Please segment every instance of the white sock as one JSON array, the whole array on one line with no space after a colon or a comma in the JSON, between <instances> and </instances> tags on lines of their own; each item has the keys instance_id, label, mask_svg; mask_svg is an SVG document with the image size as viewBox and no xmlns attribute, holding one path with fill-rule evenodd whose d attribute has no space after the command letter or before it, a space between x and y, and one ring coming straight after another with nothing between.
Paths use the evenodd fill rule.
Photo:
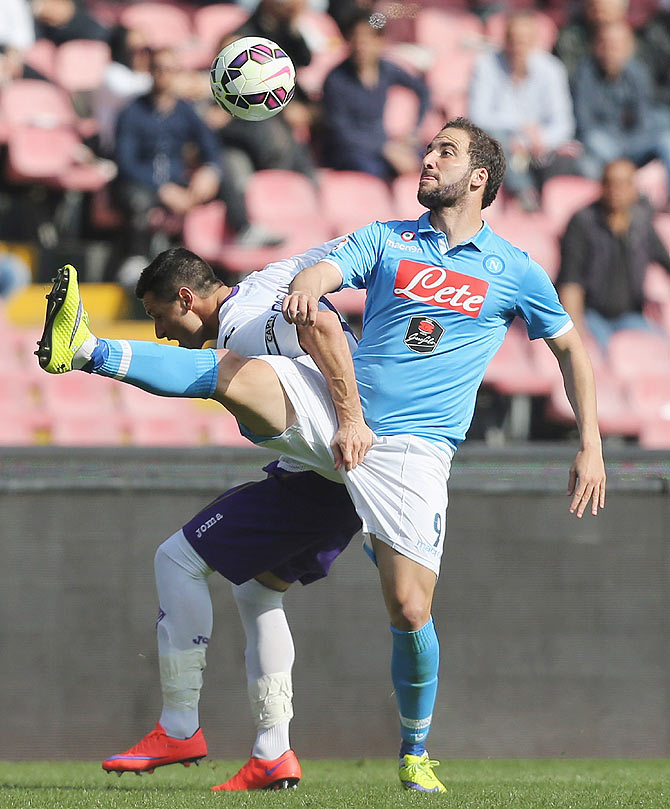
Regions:
<instances>
[{"instance_id":1,"label":"white sock","mask_svg":"<svg viewBox=\"0 0 670 809\"><path fill-rule=\"evenodd\" d=\"M212 571L195 551L180 530L159 546L154 560L156 583L160 607L157 625L157 635L163 708L159 721L167 735L179 738L189 738L199 727L198 705L207 648L213 625L212 606L206 578Z\"/></svg>"},{"instance_id":2,"label":"white sock","mask_svg":"<svg viewBox=\"0 0 670 809\"><path fill-rule=\"evenodd\" d=\"M73 369L78 370L82 369L91 360L93 351L97 345L98 341L96 337L92 334L90 334L75 353L72 359L72 365Z\"/></svg>"},{"instance_id":3,"label":"white sock","mask_svg":"<svg viewBox=\"0 0 670 809\"><path fill-rule=\"evenodd\" d=\"M241 585L233 585L233 592L247 640L245 659L247 677L257 731L257 736L252 752L252 756L268 760L276 759L290 748L289 725L292 716L291 697L291 671L295 655L293 640L283 607L284 593L266 587L255 580L251 580Z\"/></svg>"}]
</instances>

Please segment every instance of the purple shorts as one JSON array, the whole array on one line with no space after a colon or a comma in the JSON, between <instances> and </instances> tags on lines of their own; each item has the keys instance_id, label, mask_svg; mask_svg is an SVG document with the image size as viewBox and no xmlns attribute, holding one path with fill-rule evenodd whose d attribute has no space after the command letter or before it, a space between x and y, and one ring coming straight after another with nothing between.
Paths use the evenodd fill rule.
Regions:
<instances>
[{"instance_id":1,"label":"purple shorts","mask_svg":"<svg viewBox=\"0 0 670 809\"><path fill-rule=\"evenodd\" d=\"M330 481L313 472L289 472L278 467L275 460L263 469L269 474L264 480L245 483L226 492L215 499L183 527L186 538L208 565L235 584L240 584L269 570L284 581L308 584L326 576L332 563L361 528L361 523L344 485Z\"/></svg>"}]
</instances>

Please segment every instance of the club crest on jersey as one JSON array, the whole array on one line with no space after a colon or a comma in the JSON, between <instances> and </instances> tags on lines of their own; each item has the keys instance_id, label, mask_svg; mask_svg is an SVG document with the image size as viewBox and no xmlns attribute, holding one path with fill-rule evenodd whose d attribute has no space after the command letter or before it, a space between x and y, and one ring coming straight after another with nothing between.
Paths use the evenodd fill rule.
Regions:
<instances>
[{"instance_id":1,"label":"club crest on jersey","mask_svg":"<svg viewBox=\"0 0 670 809\"><path fill-rule=\"evenodd\" d=\"M444 333L444 328L435 320L431 318L415 316L411 318L404 338L404 343L411 350L417 353L431 353L437 346Z\"/></svg>"},{"instance_id":2,"label":"club crest on jersey","mask_svg":"<svg viewBox=\"0 0 670 809\"><path fill-rule=\"evenodd\" d=\"M482 279L469 276L441 267L418 262L403 258L399 263L393 291L395 296L452 310L474 318L478 317L489 288L489 283Z\"/></svg>"},{"instance_id":3,"label":"club crest on jersey","mask_svg":"<svg viewBox=\"0 0 670 809\"><path fill-rule=\"evenodd\" d=\"M500 256L493 254L488 254L483 260L483 265L486 271L494 275L501 275L505 268L505 263Z\"/></svg>"},{"instance_id":4,"label":"club crest on jersey","mask_svg":"<svg viewBox=\"0 0 670 809\"><path fill-rule=\"evenodd\" d=\"M416 234L412 231L405 231L401 233L401 239L406 242L414 240L416 238Z\"/></svg>"}]
</instances>

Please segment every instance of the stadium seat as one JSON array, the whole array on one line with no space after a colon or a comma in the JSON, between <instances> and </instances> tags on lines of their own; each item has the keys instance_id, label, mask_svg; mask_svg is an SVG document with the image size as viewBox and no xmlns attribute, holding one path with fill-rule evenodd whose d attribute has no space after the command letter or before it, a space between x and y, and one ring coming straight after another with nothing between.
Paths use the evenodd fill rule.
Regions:
<instances>
[{"instance_id":1,"label":"stadium seat","mask_svg":"<svg viewBox=\"0 0 670 809\"><path fill-rule=\"evenodd\" d=\"M537 48L550 52L553 50L556 40L558 32L558 28L554 20L549 16L541 12L535 12L535 16L537 29ZM504 40L507 14L504 12L497 12L487 17L485 24L485 35L496 48L502 47Z\"/></svg>"},{"instance_id":2,"label":"stadium seat","mask_svg":"<svg viewBox=\"0 0 670 809\"><path fill-rule=\"evenodd\" d=\"M355 315L359 316L363 314L366 298L366 291L352 288L345 288L340 291L328 294L327 297L339 311L344 315Z\"/></svg>"},{"instance_id":3,"label":"stadium seat","mask_svg":"<svg viewBox=\"0 0 670 809\"><path fill-rule=\"evenodd\" d=\"M30 446L36 443L37 431L33 422L19 414L8 416L0 407L0 446Z\"/></svg>"},{"instance_id":4,"label":"stadium seat","mask_svg":"<svg viewBox=\"0 0 670 809\"><path fill-rule=\"evenodd\" d=\"M666 450L670 449L670 420L665 418L659 418L646 422L642 425L639 436L639 442L641 447L650 450Z\"/></svg>"},{"instance_id":5,"label":"stadium seat","mask_svg":"<svg viewBox=\"0 0 670 809\"><path fill-rule=\"evenodd\" d=\"M313 99L320 99L324 80L332 69L342 62L348 56L348 50L337 25L329 14L306 10L300 15L299 24L301 32L310 46L312 54L310 64L297 68L297 80L301 88Z\"/></svg>"},{"instance_id":6,"label":"stadium seat","mask_svg":"<svg viewBox=\"0 0 670 809\"><path fill-rule=\"evenodd\" d=\"M133 385L129 384L113 382L119 404L117 409L122 413L129 416L131 420L151 418L155 417L176 419L183 418L189 421L193 414L194 408L193 402L188 398L159 396L150 393Z\"/></svg>"},{"instance_id":7,"label":"stadium seat","mask_svg":"<svg viewBox=\"0 0 670 809\"><path fill-rule=\"evenodd\" d=\"M609 341L607 354L610 368L615 377L622 382L632 384L634 380L656 375L661 376L665 375L670 367L670 342L668 338L640 330L623 330L613 334Z\"/></svg>"},{"instance_id":8,"label":"stadium seat","mask_svg":"<svg viewBox=\"0 0 670 809\"><path fill-rule=\"evenodd\" d=\"M635 175L635 179L638 190L648 198L652 205L657 210L665 210L668 202L668 190L666 172L664 167L660 160L653 160L637 170Z\"/></svg>"},{"instance_id":9,"label":"stadium seat","mask_svg":"<svg viewBox=\"0 0 670 809\"><path fill-rule=\"evenodd\" d=\"M654 218L654 226L658 234L668 251L670 251L670 214L664 213L657 213Z\"/></svg>"},{"instance_id":10,"label":"stadium seat","mask_svg":"<svg viewBox=\"0 0 670 809\"><path fill-rule=\"evenodd\" d=\"M47 79L54 80L56 71L55 65L56 61L57 46L49 40L45 39L38 39L34 43L27 51L24 58L26 64L40 73Z\"/></svg>"},{"instance_id":11,"label":"stadium seat","mask_svg":"<svg viewBox=\"0 0 670 809\"><path fill-rule=\"evenodd\" d=\"M433 106L441 110L449 117L465 113L467 106L467 96L473 70L478 54L476 49L457 46L453 50L439 53L435 61L426 74L426 81L430 91Z\"/></svg>"},{"instance_id":12,"label":"stadium seat","mask_svg":"<svg viewBox=\"0 0 670 809\"><path fill-rule=\"evenodd\" d=\"M47 82L29 79L23 79L14 81L4 87L0 96L0 113L11 127L23 125L51 129L59 127L74 127L77 123L77 118L70 99L66 91Z\"/></svg>"},{"instance_id":13,"label":"stadium seat","mask_svg":"<svg viewBox=\"0 0 670 809\"><path fill-rule=\"evenodd\" d=\"M545 395L549 393L551 385L551 378L539 372L538 368L534 365L531 357L528 338L517 325L510 327L500 348L493 358L486 370L483 381L504 395Z\"/></svg>"},{"instance_id":14,"label":"stadium seat","mask_svg":"<svg viewBox=\"0 0 670 809\"><path fill-rule=\"evenodd\" d=\"M596 383L598 403L598 423L602 435L637 436L642 426L642 420L633 407L625 389L615 377L604 368L602 372L596 373ZM553 386L548 400L545 412L546 416L549 420L564 424L574 424L575 420L573 412L568 401L562 381Z\"/></svg>"},{"instance_id":15,"label":"stadium seat","mask_svg":"<svg viewBox=\"0 0 670 809\"><path fill-rule=\"evenodd\" d=\"M542 210L548 218L556 234L562 234L570 219L575 212L597 200L601 193L601 185L598 181L574 175L563 175L550 178L544 183L542 191Z\"/></svg>"},{"instance_id":16,"label":"stadium seat","mask_svg":"<svg viewBox=\"0 0 670 809\"><path fill-rule=\"evenodd\" d=\"M248 12L244 9L237 5L227 5L218 3L196 9L193 18L193 26L196 34L210 53L210 62L213 60L223 39L242 25L248 17Z\"/></svg>"},{"instance_id":17,"label":"stadium seat","mask_svg":"<svg viewBox=\"0 0 670 809\"><path fill-rule=\"evenodd\" d=\"M33 126L16 126L9 132L7 159L7 175L11 182L33 182L37 180L50 180L57 182L59 176L68 171L80 142L77 135L69 128L46 129Z\"/></svg>"},{"instance_id":18,"label":"stadium seat","mask_svg":"<svg viewBox=\"0 0 670 809\"><path fill-rule=\"evenodd\" d=\"M415 93L409 88L398 85L390 87L384 108L383 117L384 128L388 137L392 139L403 138L409 136L416 130L419 107L419 100Z\"/></svg>"},{"instance_id":19,"label":"stadium seat","mask_svg":"<svg viewBox=\"0 0 670 809\"><path fill-rule=\"evenodd\" d=\"M117 394L118 383L108 378L81 372L73 372L61 375L42 374L38 384L43 407L54 416L67 415L83 415L95 413L102 417L116 413L119 409Z\"/></svg>"},{"instance_id":20,"label":"stadium seat","mask_svg":"<svg viewBox=\"0 0 670 809\"><path fill-rule=\"evenodd\" d=\"M449 54L458 48L466 47L474 50L479 47L482 42L484 32L483 25L479 17L470 13L448 11L437 8L421 8L418 13L415 25L415 36L417 44L430 49L436 53L443 51Z\"/></svg>"},{"instance_id":21,"label":"stadium seat","mask_svg":"<svg viewBox=\"0 0 670 809\"><path fill-rule=\"evenodd\" d=\"M398 177L393 181L391 188L392 197L395 210L395 217L402 219L417 219L427 210L417 201L418 179L417 174L412 172Z\"/></svg>"},{"instance_id":22,"label":"stadium seat","mask_svg":"<svg viewBox=\"0 0 670 809\"><path fill-rule=\"evenodd\" d=\"M645 422L662 419L670 422L670 365L664 373L654 374L635 378L628 383L627 388L630 399L636 411Z\"/></svg>"},{"instance_id":23,"label":"stadium seat","mask_svg":"<svg viewBox=\"0 0 670 809\"><path fill-rule=\"evenodd\" d=\"M120 23L126 28L140 30L144 35L149 46L153 48L172 47L178 49L192 35L189 15L178 6L152 2L140 2L133 5L126 6L120 14Z\"/></svg>"},{"instance_id":24,"label":"stadium seat","mask_svg":"<svg viewBox=\"0 0 670 809\"><path fill-rule=\"evenodd\" d=\"M250 220L263 224L272 229L280 229L287 224L292 226L300 222L308 222L315 217L318 206L317 193L313 183L303 174L291 171L272 169L256 171L250 178L245 191L245 196Z\"/></svg>"},{"instance_id":25,"label":"stadium seat","mask_svg":"<svg viewBox=\"0 0 670 809\"><path fill-rule=\"evenodd\" d=\"M551 229L547 217L541 214L527 214L509 207L501 216L495 219L495 231L502 237L526 252L543 267L552 280L556 279L560 264L560 249L558 239Z\"/></svg>"},{"instance_id":26,"label":"stadium seat","mask_svg":"<svg viewBox=\"0 0 670 809\"><path fill-rule=\"evenodd\" d=\"M63 413L54 418L50 430L50 439L52 444L60 446L98 446L102 447L119 446L127 443L127 426L124 417L111 413L105 414L99 411L93 410L91 412L75 414Z\"/></svg>"},{"instance_id":27,"label":"stadium seat","mask_svg":"<svg viewBox=\"0 0 670 809\"><path fill-rule=\"evenodd\" d=\"M211 410L201 417L201 422L206 438L208 444L220 446L235 447L244 447L248 448L256 446L250 441L241 435L238 424L235 418L221 407L216 410Z\"/></svg>"},{"instance_id":28,"label":"stadium seat","mask_svg":"<svg viewBox=\"0 0 670 809\"><path fill-rule=\"evenodd\" d=\"M220 201L214 201L209 203L195 207L185 215L183 230L184 245L190 250L210 262L219 262L222 244L231 237L226 224L226 205Z\"/></svg>"},{"instance_id":29,"label":"stadium seat","mask_svg":"<svg viewBox=\"0 0 670 809\"><path fill-rule=\"evenodd\" d=\"M111 60L111 51L109 45L103 41L83 40L67 41L58 47L55 58L55 81L70 93L92 91L98 88L102 83L106 68Z\"/></svg>"},{"instance_id":30,"label":"stadium seat","mask_svg":"<svg viewBox=\"0 0 670 809\"><path fill-rule=\"evenodd\" d=\"M146 415L136 416L128 423L128 436L131 444L137 446L150 446L173 447L198 446L203 444L206 437L202 425L202 420L198 418L189 419L182 416L178 417L172 417L168 415Z\"/></svg>"},{"instance_id":31,"label":"stadium seat","mask_svg":"<svg viewBox=\"0 0 670 809\"><path fill-rule=\"evenodd\" d=\"M383 221L394 218L394 206L388 187L384 181L372 175L359 172L327 170L321 173L321 209L334 234L344 234L377 219Z\"/></svg>"}]
</instances>

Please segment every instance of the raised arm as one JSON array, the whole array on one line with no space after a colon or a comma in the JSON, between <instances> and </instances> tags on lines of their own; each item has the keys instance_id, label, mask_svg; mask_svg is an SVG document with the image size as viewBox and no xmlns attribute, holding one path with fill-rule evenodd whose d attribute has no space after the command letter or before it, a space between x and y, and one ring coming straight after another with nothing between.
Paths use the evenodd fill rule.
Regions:
<instances>
[{"instance_id":1,"label":"raised arm","mask_svg":"<svg viewBox=\"0 0 670 809\"><path fill-rule=\"evenodd\" d=\"M570 512L581 518L590 500L591 512L594 516L605 506L606 477L602 451L602 444L597 421L596 392L591 363L576 327L563 335L546 341L559 363L567 395L575 415L580 435L580 448L570 470L567 494L572 495Z\"/></svg>"},{"instance_id":2,"label":"raised arm","mask_svg":"<svg viewBox=\"0 0 670 809\"><path fill-rule=\"evenodd\" d=\"M348 344L338 317L334 312L318 309L318 302L321 295L339 288L342 279L339 270L328 262L320 262L296 274L289 288L289 293L282 304L285 320L298 326L300 344L308 352L326 379L337 415L339 428L331 444L335 459L335 469L343 467L348 471L360 463L375 437L365 423L356 383L353 364Z\"/></svg>"}]
</instances>

